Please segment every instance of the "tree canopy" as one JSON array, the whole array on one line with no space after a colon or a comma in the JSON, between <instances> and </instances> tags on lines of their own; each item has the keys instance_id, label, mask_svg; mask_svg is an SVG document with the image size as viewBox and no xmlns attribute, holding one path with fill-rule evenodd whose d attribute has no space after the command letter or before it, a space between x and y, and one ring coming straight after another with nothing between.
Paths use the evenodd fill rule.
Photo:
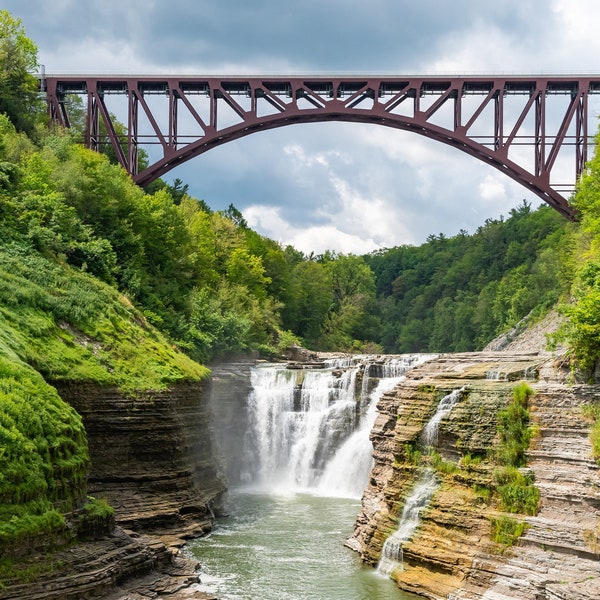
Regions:
<instances>
[{"instance_id":1,"label":"tree canopy","mask_svg":"<svg viewBox=\"0 0 600 600\"><path fill-rule=\"evenodd\" d=\"M38 67L37 50L36 44L26 36L21 20L14 18L7 10L0 10L0 113L6 113L18 130L32 133L36 121L40 116L37 78L33 74Z\"/></svg>"}]
</instances>

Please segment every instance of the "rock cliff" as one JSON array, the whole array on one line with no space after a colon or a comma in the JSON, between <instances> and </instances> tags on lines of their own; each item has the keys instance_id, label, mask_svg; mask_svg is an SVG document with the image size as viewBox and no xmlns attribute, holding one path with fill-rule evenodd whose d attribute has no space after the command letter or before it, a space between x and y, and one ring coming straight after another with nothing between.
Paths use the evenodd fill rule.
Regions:
<instances>
[{"instance_id":1,"label":"rock cliff","mask_svg":"<svg viewBox=\"0 0 600 600\"><path fill-rule=\"evenodd\" d=\"M91 462L91 468L88 482L90 495L106 498L116 511L116 520L119 525L139 531L163 532L175 529L179 532L200 533L211 526L215 511L219 511L221 498L225 490L225 483L217 468L210 412L205 395L205 385L197 383L181 383L164 392L139 393L129 396L113 388L101 388L84 384L56 384L60 395L74 407L82 417L88 437Z\"/></svg>"},{"instance_id":2,"label":"rock cliff","mask_svg":"<svg viewBox=\"0 0 600 600\"><path fill-rule=\"evenodd\" d=\"M197 564L180 556L177 551L185 539L208 531L220 506L226 485L217 467L210 414L203 384L187 382L175 385L168 391L127 395L115 389L82 383L55 383L60 395L81 414L87 433L91 461L88 494L105 499L115 508L116 527L112 533L83 541L49 554L32 555L18 567L29 574L32 582L13 585L7 581L3 590L0 586L0 598L10 600L79 600L83 598L98 597L120 600L161 597L173 600L208 597L195 590Z\"/></svg>"},{"instance_id":3,"label":"rock cliff","mask_svg":"<svg viewBox=\"0 0 600 600\"><path fill-rule=\"evenodd\" d=\"M600 386L569 385L549 354L535 352L518 354L508 351L446 355L410 371L405 382L382 398L378 406L380 413L372 433L375 463L353 536L348 542L371 565L378 562L385 539L396 529L401 509L423 465L418 451L421 431L443 395L462 387L465 391L457 405L441 423L436 447L439 485L413 537L403 545L403 565L392 573L400 588L430 599L469 600L587 600L600 597L600 479L598 465L591 459L589 426L580 407L587 402L600 400ZM527 469L540 493L539 512L534 516L503 513L497 497L493 451L497 441L497 412L509 403L515 382L524 378L535 392L528 402L536 433L527 454ZM524 532L513 544L493 541L492 524L505 515L513 522L525 523Z\"/></svg>"}]
</instances>

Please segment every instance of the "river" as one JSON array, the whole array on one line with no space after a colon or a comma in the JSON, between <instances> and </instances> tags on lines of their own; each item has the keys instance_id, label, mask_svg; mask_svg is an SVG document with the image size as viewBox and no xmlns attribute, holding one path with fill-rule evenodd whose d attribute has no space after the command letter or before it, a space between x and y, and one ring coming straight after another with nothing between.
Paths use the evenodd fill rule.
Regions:
<instances>
[{"instance_id":1,"label":"river","mask_svg":"<svg viewBox=\"0 0 600 600\"><path fill-rule=\"evenodd\" d=\"M227 600L402 600L414 597L400 591L393 581L361 563L358 555L344 546L344 540L351 535L372 465L372 446L368 437L377 415L377 400L401 381L406 370L428 358L424 356L381 357L354 357L325 361L321 368L299 369L280 365L258 365L251 369L249 390L242 399L233 392L219 395L215 427L224 456L231 489L228 509L230 517L219 520L215 529L209 536L190 543L186 548L202 565L201 578L205 591Z\"/></svg>"},{"instance_id":2,"label":"river","mask_svg":"<svg viewBox=\"0 0 600 600\"><path fill-rule=\"evenodd\" d=\"M219 520L217 528L207 537L189 543L187 549L201 564L201 589L225 600L407 600L414 597L400 591L392 580L377 573L375 569L363 565L356 553L343 546L343 542L352 532L353 524L360 507L359 500L327 497L304 493L285 495L238 492L231 494L231 517Z\"/></svg>"}]
</instances>

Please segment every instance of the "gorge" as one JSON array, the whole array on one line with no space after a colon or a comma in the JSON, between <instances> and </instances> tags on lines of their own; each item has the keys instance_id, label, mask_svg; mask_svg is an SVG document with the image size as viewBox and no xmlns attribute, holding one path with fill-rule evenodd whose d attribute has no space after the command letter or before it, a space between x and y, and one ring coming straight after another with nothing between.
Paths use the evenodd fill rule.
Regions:
<instances>
[{"instance_id":1,"label":"gorge","mask_svg":"<svg viewBox=\"0 0 600 600\"><path fill-rule=\"evenodd\" d=\"M543 334L533 331L527 341L517 340L503 350L435 356L406 372L400 384L381 395L371 436L375 457L354 532L345 544L359 553L365 563L380 564L383 547L393 535L414 488L426 488L422 503L418 505L418 518L395 552L402 555L403 566L393 563L383 568L398 584L401 589L430 599L595 599L599 580L600 479L597 466L591 456L589 425L583 406L598 401L598 387L573 383L559 356L539 349ZM528 402L535 435L527 452L527 466L519 471L540 496L532 515L503 505L498 459L498 414L508 405L518 381L526 381L533 393ZM299 452L285 452L271 439L277 449L268 459L294 456L296 462L270 466L286 474L296 473L292 483L281 476L273 479L286 490L317 492L325 479L317 451L308 462ZM232 410L220 401L229 395L223 390L241 377L224 371L216 377L218 405L229 416ZM287 408L293 409L295 386L304 377L295 370L288 374ZM238 483L265 483L263 474L252 480L246 465L235 475ZM334 394L346 389L353 376L352 370L338 373L340 383ZM434 437L425 438L427 423L438 422ZM426 462L422 446L433 446L433 458ZM435 486L424 472L426 463L435 475ZM345 469L358 464L355 459L344 460ZM292 436L282 436L286 443L293 447ZM301 397L296 396L296 410L302 405ZM254 473L261 473L261 459ZM343 454L343 442L337 455Z\"/></svg>"},{"instance_id":2,"label":"gorge","mask_svg":"<svg viewBox=\"0 0 600 600\"><path fill-rule=\"evenodd\" d=\"M241 586L237 598L268 597L251 578L259 573L268 586L275 574L266 559L268 554L281 565L283 585L293 592L307 574L318 598L404 598L404 592L436 600L516 599L581 600L595 598L600 577L600 477L591 453L588 421L581 407L599 400L598 386L572 383L558 356L518 341L500 351L413 356L300 355L275 365L251 359L214 366L211 383L182 383L165 392L131 398L114 390L57 382L57 389L82 415L90 441L90 493L107 497L116 510L117 530L57 555L65 565L36 583L6 588L0 594L5 599L77 599L92 593L112 600L158 596L171 599L230 597L231 589L220 587L215 555L229 556L231 572L218 574ZM528 405L535 431L523 473L539 492L539 507L533 515L508 512L502 505L497 476L498 415L509 403L516 385L524 379L533 391ZM391 563L382 567L380 560L424 476L426 490L408 534L398 536ZM309 542L324 549L325 555L307 562L281 546L268 550L280 538L295 550ZM223 550L241 523L263 539L259 546L237 540L233 549ZM499 538L496 529L500 523L523 524L520 537ZM209 532L225 507L231 513L208 538L196 537ZM322 536L314 523L327 523ZM374 568L360 567L358 557ZM386 577L374 573L377 563Z\"/></svg>"}]
</instances>

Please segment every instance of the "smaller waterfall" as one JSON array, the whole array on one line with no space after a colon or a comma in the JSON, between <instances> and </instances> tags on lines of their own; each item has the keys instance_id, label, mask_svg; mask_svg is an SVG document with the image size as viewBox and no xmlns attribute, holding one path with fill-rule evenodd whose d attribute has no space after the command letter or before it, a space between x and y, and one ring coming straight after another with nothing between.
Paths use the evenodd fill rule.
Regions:
<instances>
[{"instance_id":1,"label":"smaller waterfall","mask_svg":"<svg viewBox=\"0 0 600 600\"><path fill-rule=\"evenodd\" d=\"M435 414L434 415L425 426L421 434L421 441L426 446L432 447L436 445L438 440L439 428L440 423L443 418L450 413L450 412L460 399L464 391L464 388L455 390L442 398L439 403Z\"/></svg>"},{"instance_id":2,"label":"smaller waterfall","mask_svg":"<svg viewBox=\"0 0 600 600\"><path fill-rule=\"evenodd\" d=\"M402 514L399 521L398 529L385 541L377 571L381 574L389 577L394 570L403 567L403 544L410 540L420 522L420 513L429 503L437 487L437 482L435 473L431 468L427 468L406 500ZM435 413L425 426L420 437L421 443L427 448L431 448L437 445L440 421L447 416L460 399L464 391L464 387L453 391L441 399Z\"/></svg>"},{"instance_id":3,"label":"smaller waterfall","mask_svg":"<svg viewBox=\"0 0 600 600\"><path fill-rule=\"evenodd\" d=\"M492 381L508 381L508 374L502 371L500 367L496 367L496 368L488 370L486 373L486 379Z\"/></svg>"},{"instance_id":4,"label":"smaller waterfall","mask_svg":"<svg viewBox=\"0 0 600 600\"><path fill-rule=\"evenodd\" d=\"M407 498L399 523L398 529L385 541L377 571L381 574L389 577L394 570L402 566L403 560L403 544L412 537L420 521L420 512L427 506L437 487L435 473L428 468Z\"/></svg>"}]
</instances>

